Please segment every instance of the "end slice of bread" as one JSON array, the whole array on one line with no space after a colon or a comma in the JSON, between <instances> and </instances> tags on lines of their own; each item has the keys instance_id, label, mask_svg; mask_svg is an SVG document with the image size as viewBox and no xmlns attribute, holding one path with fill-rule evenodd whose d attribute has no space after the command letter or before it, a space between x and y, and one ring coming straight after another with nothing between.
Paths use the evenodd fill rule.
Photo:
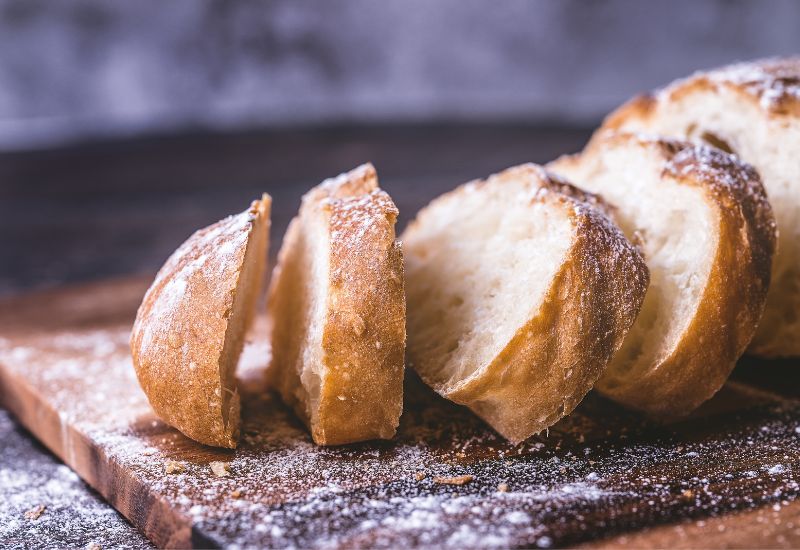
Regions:
<instances>
[{"instance_id":1,"label":"end slice of bread","mask_svg":"<svg viewBox=\"0 0 800 550\"><path fill-rule=\"evenodd\" d=\"M408 303L409 362L424 381L442 396L469 407L509 441L519 442L543 430L573 410L597 380L637 316L649 281L644 260L622 233L602 212L602 201L567 184L533 164L511 168L484 181L470 182L434 200L418 214L403 235Z\"/></svg>"},{"instance_id":2,"label":"end slice of bread","mask_svg":"<svg viewBox=\"0 0 800 550\"><path fill-rule=\"evenodd\" d=\"M772 280L765 311L748 352L765 357L800 356L800 162L800 57L742 63L692 75L649 95L636 98L609 115L601 130L645 132L706 143L735 154L758 170L773 207L779 232L779 242L773 265Z\"/></svg>"},{"instance_id":3,"label":"end slice of bread","mask_svg":"<svg viewBox=\"0 0 800 550\"><path fill-rule=\"evenodd\" d=\"M280 251L269 294L268 315L270 319L273 360L269 370L271 383L309 428L314 441L321 445L334 445L379 438L387 439L394 436L402 410L405 336L405 303L401 246L395 239L395 223L398 211L388 194L379 189L375 169L368 164L320 184L305 195L298 215L289 226Z\"/></svg>"},{"instance_id":4,"label":"end slice of bread","mask_svg":"<svg viewBox=\"0 0 800 550\"><path fill-rule=\"evenodd\" d=\"M547 167L592 192L598 193L616 208L614 217L627 235L641 246L650 270L651 281L641 314L596 388L622 404L656 415L671 417L687 414L719 390L750 341L763 310L770 279L770 268L776 238L773 214L756 170L728 154L710 147L633 134L597 134L583 154L559 158Z\"/></svg>"},{"instance_id":5,"label":"end slice of bread","mask_svg":"<svg viewBox=\"0 0 800 550\"><path fill-rule=\"evenodd\" d=\"M265 278L269 235L271 198L265 193L261 200L255 201L249 209L196 232L174 252L161 269L139 308L131 337L133 363L141 386L158 416L190 438L207 445L235 448L239 437L240 405L236 384L235 372L247 330L251 324Z\"/></svg>"}]
</instances>

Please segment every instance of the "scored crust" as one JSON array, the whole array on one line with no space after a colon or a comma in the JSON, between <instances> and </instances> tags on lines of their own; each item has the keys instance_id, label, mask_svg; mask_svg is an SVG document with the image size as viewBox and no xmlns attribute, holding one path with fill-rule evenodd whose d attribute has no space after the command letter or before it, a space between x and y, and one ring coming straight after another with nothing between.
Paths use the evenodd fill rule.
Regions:
<instances>
[{"instance_id":1,"label":"scored crust","mask_svg":"<svg viewBox=\"0 0 800 550\"><path fill-rule=\"evenodd\" d=\"M269 372L270 382L307 425L315 442L321 445L335 445L378 438L387 439L394 436L402 410L402 386L404 371L405 325L405 302L401 245L396 241L394 228L398 211L388 194L379 189L375 169L368 163L324 182L305 195L298 215L291 223L283 242L270 288L268 313L271 325L273 357ZM309 296L315 289L322 294L317 315L306 313L311 309ZM311 278L316 269L320 273L319 282Z\"/></svg>"},{"instance_id":2,"label":"scored crust","mask_svg":"<svg viewBox=\"0 0 800 550\"><path fill-rule=\"evenodd\" d=\"M171 255L148 290L138 311L131 337L133 362L139 382L156 414L166 422L194 440L208 445L236 448L239 432L240 406L234 371L242 348L245 334L252 321L265 276L270 216L271 198L265 194L243 213L229 217L196 232Z\"/></svg>"},{"instance_id":3,"label":"scored crust","mask_svg":"<svg viewBox=\"0 0 800 550\"><path fill-rule=\"evenodd\" d=\"M706 72L699 72L685 79L679 80L658 91L635 98L609 115L598 133L610 131L643 131L676 137L703 141L737 155L757 168L772 204L779 232L779 241L773 264L772 281L764 313L748 352L767 357L800 356L800 223L800 167L797 162L800 151L800 57L741 63Z\"/></svg>"},{"instance_id":4,"label":"scored crust","mask_svg":"<svg viewBox=\"0 0 800 550\"><path fill-rule=\"evenodd\" d=\"M651 168L654 176L699 190L715 222L712 227L693 227L689 231L712 231L713 249L706 280L699 285L702 289L689 319L683 318L684 328L671 349L662 349L653 362L644 364L641 356L631 366L615 357L596 386L599 391L623 404L658 416L675 417L687 414L713 395L722 386L752 338L765 304L776 240L775 220L757 171L733 156L711 147L638 134L605 132L596 134L582 154L563 157L550 164L550 168L597 192L603 193L590 181L601 174L614 175L605 158L615 148L632 156L651 155L660 160ZM616 177L619 184L635 194L639 181L645 181L646 176L638 171L629 182L621 172ZM702 276L704 266L688 265L683 268L689 279ZM645 236L659 242L662 235ZM662 335L648 334L644 339L652 339ZM671 231L682 231L683 227L672 227Z\"/></svg>"},{"instance_id":5,"label":"scored crust","mask_svg":"<svg viewBox=\"0 0 800 550\"><path fill-rule=\"evenodd\" d=\"M469 407L508 440L516 443L544 430L572 411L594 384L637 316L648 284L648 271L640 255L619 230L594 204L606 208L599 197L580 191L532 163L512 168L482 181L470 182L436 199L419 213L403 234L409 306L409 362L424 381L442 396ZM432 355L420 338L430 327L418 316L421 304L415 303L420 285L437 284L423 278L421 264L426 259L425 239L445 238L434 228L449 209L458 213L461 200L470 194L507 188L520 184L530 205L541 204L569 220L570 230L564 260L546 286L539 308L531 302L529 316L520 327L511 327L512 336L486 364L478 365L466 378L455 380L442 379L443 358Z\"/></svg>"}]
</instances>

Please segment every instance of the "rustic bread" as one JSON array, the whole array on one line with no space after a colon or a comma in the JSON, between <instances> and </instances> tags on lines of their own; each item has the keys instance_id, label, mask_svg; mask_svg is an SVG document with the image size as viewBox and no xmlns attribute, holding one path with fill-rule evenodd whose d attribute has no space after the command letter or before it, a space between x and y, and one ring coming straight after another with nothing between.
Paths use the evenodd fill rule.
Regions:
<instances>
[{"instance_id":1,"label":"rustic bread","mask_svg":"<svg viewBox=\"0 0 800 550\"><path fill-rule=\"evenodd\" d=\"M409 363L426 383L444 397L469 407L509 441L519 442L543 430L573 410L594 384L637 316L647 287L648 275L644 260L618 229L600 210L604 207L598 198L585 194L530 163L512 168L485 180L468 183L440 197L422 210L403 234L408 305Z\"/></svg>"},{"instance_id":2,"label":"rustic bread","mask_svg":"<svg viewBox=\"0 0 800 550\"><path fill-rule=\"evenodd\" d=\"M273 357L269 372L270 382L307 425L315 442L321 445L334 445L379 438L387 439L394 436L402 410L402 387L404 371L405 313L401 245L395 239L395 223L398 211L388 194L378 188L377 176L373 167L367 164L320 184L305 195L298 215L291 223L284 238L269 293L268 303Z\"/></svg>"},{"instance_id":3,"label":"rustic bread","mask_svg":"<svg viewBox=\"0 0 800 550\"><path fill-rule=\"evenodd\" d=\"M251 323L265 278L270 221L271 198L266 194L246 211L199 230L176 250L161 269L139 308L131 337L133 363L141 386L158 416L191 438L207 445L236 448L239 433L240 406L235 377L235 371L247 329Z\"/></svg>"},{"instance_id":4,"label":"rustic bread","mask_svg":"<svg viewBox=\"0 0 800 550\"><path fill-rule=\"evenodd\" d=\"M772 280L764 315L749 350L753 354L764 356L800 356L800 162L800 57L788 59L775 59L734 65L680 80L653 94L637 98L622 107L608 117L604 124L604 130L643 131L662 135L703 141L733 153L754 166L760 174L774 210L779 232L779 242L773 265Z\"/></svg>"},{"instance_id":5,"label":"rustic bread","mask_svg":"<svg viewBox=\"0 0 800 550\"><path fill-rule=\"evenodd\" d=\"M597 134L583 154L561 158L547 166L589 191L600 194L615 207L615 219L626 234L642 248L652 279L639 317L596 387L603 393L622 404L656 415L669 416L685 415L711 396L721 387L751 339L765 303L776 236L773 215L756 171L727 153L705 146L632 134Z\"/></svg>"}]
</instances>

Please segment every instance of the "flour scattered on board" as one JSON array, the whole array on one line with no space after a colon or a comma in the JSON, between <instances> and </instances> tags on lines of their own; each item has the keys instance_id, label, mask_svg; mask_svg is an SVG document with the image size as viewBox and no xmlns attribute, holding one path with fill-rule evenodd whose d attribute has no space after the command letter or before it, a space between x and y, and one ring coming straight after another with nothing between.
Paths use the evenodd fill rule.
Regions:
<instances>
[{"instance_id":1,"label":"flour scattered on board","mask_svg":"<svg viewBox=\"0 0 800 550\"><path fill-rule=\"evenodd\" d=\"M105 548L151 548L150 544L123 518L82 482L74 472L51 456L40 451L32 440L17 431L6 412L0 411L0 484L3 500L0 510L0 544L7 548L60 547L83 548L94 542ZM19 461L20 456L30 457L26 462ZM102 540L93 538L102 533ZM19 464L25 464L25 469L19 469Z\"/></svg>"},{"instance_id":2,"label":"flour scattered on board","mask_svg":"<svg viewBox=\"0 0 800 550\"><path fill-rule=\"evenodd\" d=\"M573 544L597 535L648 523L655 514L664 518L689 513L701 517L767 504L780 506L794 499L800 489L794 475L800 462L800 442L796 430L800 413L793 404L771 402L759 421L744 422L727 413L717 435L678 444L669 440L637 439L637 416L608 420L609 408L590 397L582 408L541 437L515 447L503 441L473 416L411 384L398 437L395 441L327 448L314 446L301 424L267 392L245 392L241 446L235 453L203 451L154 417L133 375L126 328L59 333L39 342L16 343L0 339L0 362L46 393L62 415L63 433L72 430L87 437L127 470L132 480L193 521L197 532L234 549L255 546L300 547L368 546L506 547L519 545L545 548ZM70 470L61 466L54 481L41 481L45 489L12 505L13 514L0 526L0 538L18 535L26 527L24 513L39 505L47 508L35 525L44 525L61 510L60 492L79 500L64 484L81 484ZM240 375L258 381L268 354L261 341L247 346ZM98 506L95 524L118 516L109 508ZM5 471L0 463L0 483L16 483L20 473ZM171 460L184 466L179 471L165 472ZM69 539L68 545L85 545L93 541ZM109 535L124 537L124 523ZM606 407L601 414L593 414L591 407ZM76 437L61 438L72 447Z\"/></svg>"}]
</instances>

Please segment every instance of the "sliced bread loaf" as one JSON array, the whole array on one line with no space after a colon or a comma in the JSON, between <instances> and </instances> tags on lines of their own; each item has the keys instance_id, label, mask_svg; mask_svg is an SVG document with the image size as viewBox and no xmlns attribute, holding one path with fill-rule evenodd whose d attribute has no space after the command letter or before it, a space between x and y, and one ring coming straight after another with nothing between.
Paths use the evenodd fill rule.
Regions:
<instances>
[{"instance_id":1,"label":"sliced bread loaf","mask_svg":"<svg viewBox=\"0 0 800 550\"><path fill-rule=\"evenodd\" d=\"M764 314L750 348L751 353L764 356L800 356L800 160L800 57L785 59L772 59L735 65L691 76L652 94L636 98L609 116L604 123L604 130L641 131L701 141L734 153L757 169L762 178L776 217L779 233L779 242L773 265L772 281Z\"/></svg>"},{"instance_id":2,"label":"sliced bread loaf","mask_svg":"<svg viewBox=\"0 0 800 550\"><path fill-rule=\"evenodd\" d=\"M333 445L394 436L402 410L405 334L405 303L401 246L395 239L395 222L398 212L389 195L379 188L375 169L368 164L320 184L305 195L298 215L291 223L284 238L271 284L268 303L273 358L269 373L271 383L309 428L314 441L321 445Z\"/></svg>"},{"instance_id":3,"label":"sliced bread loaf","mask_svg":"<svg viewBox=\"0 0 800 550\"><path fill-rule=\"evenodd\" d=\"M266 276L267 251L269 236L271 198L266 194L247 210L196 232L174 252L161 269L139 308L131 336L131 349L137 377L155 412L166 422L194 440L208 445L235 448L239 437L240 405L235 376L235 370Z\"/></svg>"},{"instance_id":4,"label":"sliced bread loaf","mask_svg":"<svg viewBox=\"0 0 800 550\"><path fill-rule=\"evenodd\" d=\"M720 389L751 339L765 303L776 236L774 218L756 170L724 152L705 146L632 134L597 134L585 151L578 155L563 157L547 166L591 192L598 193L615 207L615 219L629 237L640 245L652 277L642 312L596 387L603 393L625 405L659 416L685 415Z\"/></svg>"},{"instance_id":5,"label":"sliced bread loaf","mask_svg":"<svg viewBox=\"0 0 800 550\"><path fill-rule=\"evenodd\" d=\"M485 180L468 183L438 198L420 212L403 234L408 305L409 362L424 381L442 396L469 407L509 441L518 442L545 429L573 410L594 384L636 318L647 288L648 274L642 258L617 227L600 211L601 201L548 174L541 168L531 164L512 168Z\"/></svg>"}]
</instances>

